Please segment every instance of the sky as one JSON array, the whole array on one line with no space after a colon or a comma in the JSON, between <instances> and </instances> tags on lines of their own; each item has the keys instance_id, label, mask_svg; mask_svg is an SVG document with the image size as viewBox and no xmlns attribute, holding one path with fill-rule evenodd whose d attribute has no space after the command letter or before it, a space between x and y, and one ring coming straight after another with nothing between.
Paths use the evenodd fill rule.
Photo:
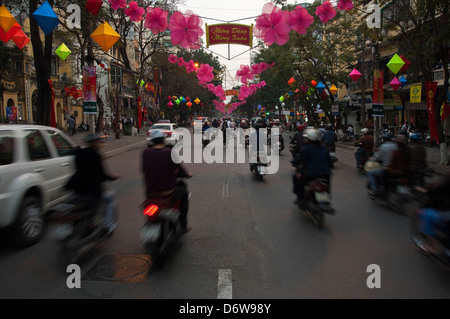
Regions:
<instances>
[{"instance_id":1,"label":"sky","mask_svg":"<svg viewBox=\"0 0 450 319\"><path fill-rule=\"evenodd\" d=\"M203 24L218 24L230 22L248 25L255 24L255 18L262 13L262 7L270 1L264 0L228 0L224 1L210 0L186 0L184 5L178 5L178 9L183 13L187 10L191 10L203 19ZM230 47L230 53L228 53L228 45L215 45L208 48L214 56L218 56L220 64L226 65L227 69L223 86L226 89L230 89L235 85L241 83L235 79L236 72L240 67L240 65L250 65L250 47L232 44ZM289 0L288 4L304 3L306 2L311 3L314 1L294 0ZM205 36L203 36L204 41L206 44ZM233 58L228 61L228 57Z\"/></svg>"}]
</instances>

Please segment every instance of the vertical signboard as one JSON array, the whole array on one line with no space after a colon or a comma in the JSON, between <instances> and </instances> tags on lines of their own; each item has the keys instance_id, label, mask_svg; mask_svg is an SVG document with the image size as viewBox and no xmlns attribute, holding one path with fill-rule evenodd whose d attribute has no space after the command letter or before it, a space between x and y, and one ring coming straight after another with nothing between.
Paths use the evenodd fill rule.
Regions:
<instances>
[{"instance_id":1,"label":"vertical signboard","mask_svg":"<svg viewBox=\"0 0 450 319\"><path fill-rule=\"evenodd\" d=\"M84 66L83 71L83 92L84 96L83 111L86 114L97 114L97 107L96 84L96 66Z\"/></svg>"}]
</instances>

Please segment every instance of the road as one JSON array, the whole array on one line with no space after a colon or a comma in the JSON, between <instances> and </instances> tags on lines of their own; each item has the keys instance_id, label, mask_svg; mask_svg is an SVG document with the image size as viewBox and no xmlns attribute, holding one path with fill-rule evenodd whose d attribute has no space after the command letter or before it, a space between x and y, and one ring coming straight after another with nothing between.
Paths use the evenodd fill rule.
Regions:
<instances>
[{"instance_id":1,"label":"road","mask_svg":"<svg viewBox=\"0 0 450 319\"><path fill-rule=\"evenodd\" d=\"M191 194L189 221L193 229L182 240L179 246L160 268L146 268L127 282L111 280L112 277L94 278L88 274L98 271L101 260L114 265L114 270L132 271L134 267L144 264L152 266L151 257L146 255L139 242L139 232L144 220L139 207L144 198L142 175L140 171L143 146L111 157L106 160L106 168L122 177L110 185L116 190L119 208L119 226L113 237L103 243L80 264L82 276L81 288L68 289L66 282L69 275L58 261L55 242L49 232L39 244L24 250L14 250L4 240L0 247L0 271L1 275L0 298L77 299L213 299L222 298L245 299L347 299L448 298L450 294L450 272L415 250L409 235L408 219L372 202L366 194L365 177L356 173L353 150L337 148L338 161L332 179L332 199L338 214L333 216L327 215L324 229L319 229L294 206L291 181L293 170L289 163L290 155L286 149L281 155L279 171L259 181L251 175L247 163L215 164L185 164L195 175L188 183ZM369 288L367 282L372 273L367 271L370 264L379 266L379 288Z\"/></svg>"}]
</instances>

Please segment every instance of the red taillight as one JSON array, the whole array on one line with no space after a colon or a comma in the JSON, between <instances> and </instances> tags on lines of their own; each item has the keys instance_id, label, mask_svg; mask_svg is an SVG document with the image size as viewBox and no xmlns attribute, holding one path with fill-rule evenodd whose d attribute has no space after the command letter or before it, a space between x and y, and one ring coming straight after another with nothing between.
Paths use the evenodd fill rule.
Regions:
<instances>
[{"instance_id":1,"label":"red taillight","mask_svg":"<svg viewBox=\"0 0 450 319\"><path fill-rule=\"evenodd\" d=\"M146 215L150 217L154 215L155 215L159 208L157 205L151 205L147 206L144 210L144 215Z\"/></svg>"},{"instance_id":2,"label":"red taillight","mask_svg":"<svg viewBox=\"0 0 450 319\"><path fill-rule=\"evenodd\" d=\"M164 133L168 136L166 137L171 137L172 136L172 132L166 132Z\"/></svg>"}]
</instances>

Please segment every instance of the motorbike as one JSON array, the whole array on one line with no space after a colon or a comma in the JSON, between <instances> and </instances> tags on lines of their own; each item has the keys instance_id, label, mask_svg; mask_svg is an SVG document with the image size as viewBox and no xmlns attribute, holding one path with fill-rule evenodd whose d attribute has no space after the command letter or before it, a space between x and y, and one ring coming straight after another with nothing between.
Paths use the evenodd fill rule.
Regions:
<instances>
[{"instance_id":1,"label":"motorbike","mask_svg":"<svg viewBox=\"0 0 450 319\"><path fill-rule=\"evenodd\" d=\"M171 201L171 195L163 197L155 197L147 199L143 205L143 214L146 219L145 223L140 232L140 239L142 244L149 253L156 259L165 256L173 245L176 244L181 237L185 232L180 223L180 202L173 204ZM183 179L178 179L176 183L186 185ZM188 197L190 198L190 193Z\"/></svg>"},{"instance_id":2,"label":"motorbike","mask_svg":"<svg viewBox=\"0 0 450 319\"><path fill-rule=\"evenodd\" d=\"M260 180L262 181L263 180L263 176L267 174L267 167L268 165L262 160L264 159L266 154L264 152L260 152L258 153L257 162L255 163L251 163L249 164L251 173L255 176Z\"/></svg>"},{"instance_id":3,"label":"motorbike","mask_svg":"<svg viewBox=\"0 0 450 319\"><path fill-rule=\"evenodd\" d=\"M429 256L448 269L450 269L450 212L448 204L441 207L437 207L432 205L426 189L420 186L413 189L418 198L419 206L411 215L410 219L411 231L411 236L413 243L418 250L427 256Z\"/></svg>"},{"instance_id":4,"label":"motorbike","mask_svg":"<svg viewBox=\"0 0 450 319\"><path fill-rule=\"evenodd\" d=\"M358 173L363 174L365 174L365 168L364 170L365 165L369 159L373 156L373 152L361 152L361 166L357 166ZM358 143L357 146L361 146L362 145ZM358 150L356 152L360 150L360 148L358 148Z\"/></svg>"},{"instance_id":5,"label":"motorbike","mask_svg":"<svg viewBox=\"0 0 450 319\"><path fill-rule=\"evenodd\" d=\"M89 131L89 125L82 123L78 126L77 130L78 132Z\"/></svg>"},{"instance_id":6,"label":"motorbike","mask_svg":"<svg viewBox=\"0 0 450 319\"><path fill-rule=\"evenodd\" d=\"M329 152L330 157L332 165L332 167L334 167L334 163L338 161L338 158L336 156L336 147L333 143L333 145L328 145L327 148Z\"/></svg>"},{"instance_id":7,"label":"motorbike","mask_svg":"<svg viewBox=\"0 0 450 319\"><path fill-rule=\"evenodd\" d=\"M209 144L211 140L210 133L205 131L203 131L202 134L202 143L203 147L205 147Z\"/></svg>"},{"instance_id":8,"label":"motorbike","mask_svg":"<svg viewBox=\"0 0 450 319\"><path fill-rule=\"evenodd\" d=\"M371 199L387 207L397 213L406 215L408 213L408 209L407 205L410 201L412 197L412 188L414 187L414 183L409 179L405 178L401 178L391 179L388 178L386 181L384 186L379 186L380 191L375 196L371 191L370 193L369 183L368 181L366 186L368 190L368 194Z\"/></svg>"},{"instance_id":9,"label":"motorbike","mask_svg":"<svg viewBox=\"0 0 450 319\"><path fill-rule=\"evenodd\" d=\"M305 189L305 199L301 202L297 202L297 204L301 210L305 212L312 220L315 225L319 228L323 228L325 220L325 214L336 214L335 210L332 206L329 191L329 185L327 180L322 178L318 178L313 180L306 184Z\"/></svg>"},{"instance_id":10,"label":"motorbike","mask_svg":"<svg viewBox=\"0 0 450 319\"><path fill-rule=\"evenodd\" d=\"M91 203L84 201L76 196L73 196L66 201L52 207L52 211L49 217L50 221L54 223L53 236L58 242L60 258L64 265L78 263L86 254L103 241L111 237L114 231L108 230L102 222L103 220L104 203L100 204L96 209L92 207ZM115 204L114 214L117 216L117 208Z\"/></svg>"},{"instance_id":11,"label":"motorbike","mask_svg":"<svg viewBox=\"0 0 450 319\"><path fill-rule=\"evenodd\" d=\"M284 141L283 137L281 133L277 133L272 135L274 136L276 145L275 144L275 149L278 149L280 155L284 148ZM268 138L268 145L271 146L272 141L271 137L273 136L271 135L269 135Z\"/></svg>"}]
</instances>

